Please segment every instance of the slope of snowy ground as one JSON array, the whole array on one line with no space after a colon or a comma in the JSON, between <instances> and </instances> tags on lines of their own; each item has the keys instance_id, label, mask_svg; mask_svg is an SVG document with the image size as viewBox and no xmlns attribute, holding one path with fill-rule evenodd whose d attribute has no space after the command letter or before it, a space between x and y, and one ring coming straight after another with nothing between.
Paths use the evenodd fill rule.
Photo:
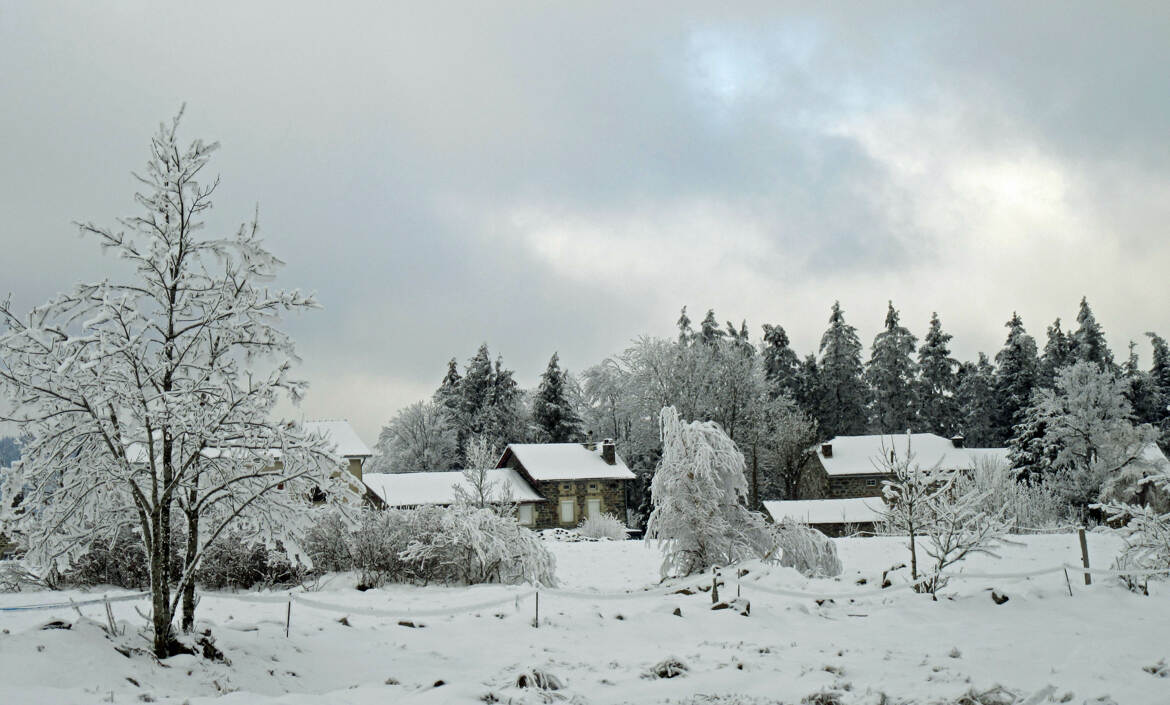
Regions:
<instances>
[{"instance_id":1,"label":"slope of snowy ground","mask_svg":"<svg viewBox=\"0 0 1170 705\"><path fill-rule=\"evenodd\" d=\"M642 542L549 543L558 560L559 589L540 591L541 627L532 627L535 600L529 587L480 586L465 588L398 586L363 593L352 590L353 576L335 576L293 604L290 637L285 638L286 599L280 594L205 594L200 605L200 628L210 628L232 665L179 656L162 666L140 651L123 656L100 629L101 605L80 608L92 621L79 621L71 608L0 614L0 703L188 702L318 704L536 702L619 703L796 703L813 693L836 689L841 703L936 702L997 685L1031 694L1053 685L1052 695L1035 701L1085 703L1106 695L1120 705L1170 704L1170 678L1156 675L1159 659L1170 659L1170 588L1154 585L1151 598L1131 594L1104 577L1088 587L1074 574L1071 598L1062 572L1026 579L981 578L953 582L938 602L904 589L879 590L881 571L905 559L904 539L838 539L846 574L835 580L809 580L788 569L752 565L740 584L729 576L720 590L725 598L739 592L752 603L750 617L728 610L712 611L709 593L669 594L673 588L710 582L710 576L658 584L659 553ZM962 567L967 572L1027 572L1080 559L1075 535L1028 537L1002 551L1003 559L975 558ZM550 695L514 687L517 675L535 667L559 677L566 687ZM0 607L94 597L91 592L0 594ZM144 648L134 602L113 604L129 631L117 643ZM648 668L671 656L688 666L687 674L673 679L645 678ZM1106 566L1117 545L1109 536L1091 535L1090 546L1095 565ZM823 601L778 592L863 593L861 597ZM73 623L70 630L40 630L51 618ZM1010 598L999 606L989 597L992 588Z\"/></svg>"}]
</instances>

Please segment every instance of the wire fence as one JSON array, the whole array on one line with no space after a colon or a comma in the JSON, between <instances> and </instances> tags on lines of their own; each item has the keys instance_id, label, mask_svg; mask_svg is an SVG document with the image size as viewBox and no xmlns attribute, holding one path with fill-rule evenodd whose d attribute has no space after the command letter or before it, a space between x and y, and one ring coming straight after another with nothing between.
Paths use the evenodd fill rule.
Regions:
<instances>
[{"instance_id":1,"label":"wire fence","mask_svg":"<svg viewBox=\"0 0 1170 705\"><path fill-rule=\"evenodd\" d=\"M469 604L431 609L410 608L398 610L367 606L338 604L307 597L301 593L269 594L204 593L205 597L258 604L284 605L292 603L313 609L343 614L402 620L426 617L445 617L478 612L513 604L518 607L520 602L541 593L548 596L590 601L615 601L691 593L707 587L710 579L705 577L702 581L694 581L641 591L611 593L574 591L542 587L529 587L501 598ZM1065 572L1110 577L1147 577L1170 574L1170 568L1139 570L1117 570L1090 568L1066 563L1035 570L1007 573L943 572L925 575L915 580L872 589L847 592L814 592L769 586L755 581L738 581L739 589L798 599L836 600L878 598L915 587L940 577L950 580L1011 580L1028 579ZM67 609L83 606L145 599L151 597L148 591L110 597L0 607L0 612L13 612Z\"/></svg>"}]
</instances>

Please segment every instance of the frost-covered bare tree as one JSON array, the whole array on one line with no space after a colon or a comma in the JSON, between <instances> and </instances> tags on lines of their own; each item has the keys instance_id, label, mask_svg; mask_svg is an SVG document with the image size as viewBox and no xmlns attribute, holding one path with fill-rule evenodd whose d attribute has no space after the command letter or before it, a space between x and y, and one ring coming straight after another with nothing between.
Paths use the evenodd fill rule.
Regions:
<instances>
[{"instance_id":1,"label":"frost-covered bare tree","mask_svg":"<svg viewBox=\"0 0 1170 705\"><path fill-rule=\"evenodd\" d=\"M1157 433L1148 426L1135 426L1132 421L1132 410L1125 396L1126 382L1096 363L1081 361L1058 371L1054 389L1040 389L1035 395L1024 422L1016 428L1022 432L1029 428L1044 429L1024 443L1019 438L1012 440L1015 446L1025 445L1029 456L1037 459L1039 473L1051 475L1058 490L1069 503L1083 512L1102 498L1102 491L1129 466L1140 460L1143 450L1157 439Z\"/></svg>"},{"instance_id":2,"label":"frost-covered bare tree","mask_svg":"<svg viewBox=\"0 0 1170 705\"><path fill-rule=\"evenodd\" d=\"M686 575L717 565L727 565L740 560L761 557L771 549L772 540L761 515L750 511L744 505L749 490L744 476L745 460L735 444L715 422L683 422L675 408L668 407L661 410L663 456L651 486L653 508L647 526L647 537L660 541L664 556L661 572L663 576Z\"/></svg>"},{"instance_id":3,"label":"frost-covered bare tree","mask_svg":"<svg viewBox=\"0 0 1170 705\"><path fill-rule=\"evenodd\" d=\"M883 481L883 495L886 507L882 521L890 531L907 535L912 580L918 580L918 538L928 532L931 520L930 508L932 500L938 495L947 491L953 479L952 474L941 470L936 466L923 468L918 462L908 436L905 455L899 455L894 448L884 449L878 465L881 471L890 475L892 479Z\"/></svg>"},{"instance_id":4,"label":"frost-covered bare tree","mask_svg":"<svg viewBox=\"0 0 1170 705\"><path fill-rule=\"evenodd\" d=\"M465 484L454 486L457 503L478 508L493 508L506 515L514 515L513 498L510 486L500 481L493 480L491 471L499 460L500 453L496 447L491 444L489 439L483 436L474 436L468 441L465 451L469 466L461 471Z\"/></svg>"},{"instance_id":5,"label":"frost-covered bare tree","mask_svg":"<svg viewBox=\"0 0 1170 705\"><path fill-rule=\"evenodd\" d=\"M7 301L0 308L0 383L14 404L7 419L20 425L23 458L6 476L4 508L0 520L19 536L31 565L46 571L64 566L98 542L111 542L124 527L139 533L147 554L152 602L153 651L161 657L171 654L175 643L172 622L184 594L184 625L192 624L194 606L193 577L206 550L229 526L251 539L289 537L310 520L306 496L319 489L338 502L349 499L351 486L325 438L311 436L297 425L270 420L272 407L281 396L300 400L306 385L290 376L294 342L277 327L282 315L316 307L312 296L268 288L281 263L263 247L254 219L226 238L199 235L218 181L203 174L217 145L196 140L186 147L178 143L179 116L156 132L137 201L143 210L113 230L86 223L79 228L130 266L128 276L77 286L20 316ZM169 557L176 551L172 524L187 520L181 575L171 574Z\"/></svg>"},{"instance_id":6,"label":"frost-covered bare tree","mask_svg":"<svg viewBox=\"0 0 1170 705\"><path fill-rule=\"evenodd\" d=\"M973 555L995 555L994 550L1008 531L1007 506L988 507L990 492L980 487L970 473L965 471L951 471L939 486L939 491L930 492L926 498L927 523L925 528L928 539L925 551L932 561L932 575L922 588L935 596L938 589L946 585L947 579L941 572Z\"/></svg>"},{"instance_id":7,"label":"frost-covered bare tree","mask_svg":"<svg viewBox=\"0 0 1170 705\"><path fill-rule=\"evenodd\" d=\"M432 402L418 402L400 410L390 422L381 431L375 448L376 454L371 463L371 472L415 472L447 470L458 463L457 431L448 422L448 415L440 405Z\"/></svg>"}]
</instances>

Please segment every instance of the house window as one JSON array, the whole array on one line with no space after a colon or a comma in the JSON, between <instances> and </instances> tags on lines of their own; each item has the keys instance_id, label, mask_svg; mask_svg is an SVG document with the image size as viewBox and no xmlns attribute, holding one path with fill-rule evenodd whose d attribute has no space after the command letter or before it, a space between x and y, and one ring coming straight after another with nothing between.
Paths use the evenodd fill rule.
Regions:
<instances>
[{"instance_id":1,"label":"house window","mask_svg":"<svg viewBox=\"0 0 1170 705\"><path fill-rule=\"evenodd\" d=\"M866 482L866 486L876 486L877 482L876 479L867 479Z\"/></svg>"},{"instance_id":2,"label":"house window","mask_svg":"<svg viewBox=\"0 0 1170 705\"><path fill-rule=\"evenodd\" d=\"M576 503L575 499L561 499L559 504L560 524L574 524L576 519L575 515Z\"/></svg>"},{"instance_id":3,"label":"house window","mask_svg":"<svg viewBox=\"0 0 1170 705\"><path fill-rule=\"evenodd\" d=\"M588 488L591 491L596 491L597 489L597 483L589 483Z\"/></svg>"},{"instance_id":4,"label":"house window","mask_svg":"<svg viewBox=\"0 0 1170 705\"><path fill-rule=\"evenodd\" d=\"M518 511L518 519L519 523L525 526L530 526L534 524L534 513L532 504L520 504Z\"/></svg>"},{"instance_id":5,"label":"house window","mask_svg":"<svg viewBox=\"0 0 1170 705\"><path fill-rule=\"evenodd\" d=\"M599 518L601 514L601 498L589 498L586 502L586 513L588 518Z\"/></svg>"}]
</instances>

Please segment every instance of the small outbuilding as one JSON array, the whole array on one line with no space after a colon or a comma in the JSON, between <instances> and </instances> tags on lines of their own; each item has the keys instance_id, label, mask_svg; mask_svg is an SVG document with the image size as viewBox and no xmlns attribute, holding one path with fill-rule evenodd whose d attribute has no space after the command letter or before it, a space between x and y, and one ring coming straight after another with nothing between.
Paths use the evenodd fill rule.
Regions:
<instances>
[{"instance_id":1,"label":"small outbuilding","mask_svg":"<svg viewBox=\"0 0 1170 705\"><path fill-rule=\"evenodd\" d=\"M473 493L473 488L463 471L451 471L404 473L368 473L362 480L389 508L413 508L423 506L449 506L457 502L457 488L462 488L465 492ZM534 505L546 502L519 473L509 468L485 470L485 480L493 496L503 496L518 506L517 517L522 525L534 526L536 512Z\"/></svg>"},{"instance_id":2,"label":"small outbuilding","mask_svg":"<svg viewBox=\"0 0 1170 705\"><path fill-rule=\"evenodd\" d=\"M881 521L886 508L884 500L874 497L864 498L825 499L774 501L763 501L764 508L773 521L779 522L786 518L808 524L829 536L840 536L859 531L872 532L877 522Z\"/></svg>"}]
</instances>

